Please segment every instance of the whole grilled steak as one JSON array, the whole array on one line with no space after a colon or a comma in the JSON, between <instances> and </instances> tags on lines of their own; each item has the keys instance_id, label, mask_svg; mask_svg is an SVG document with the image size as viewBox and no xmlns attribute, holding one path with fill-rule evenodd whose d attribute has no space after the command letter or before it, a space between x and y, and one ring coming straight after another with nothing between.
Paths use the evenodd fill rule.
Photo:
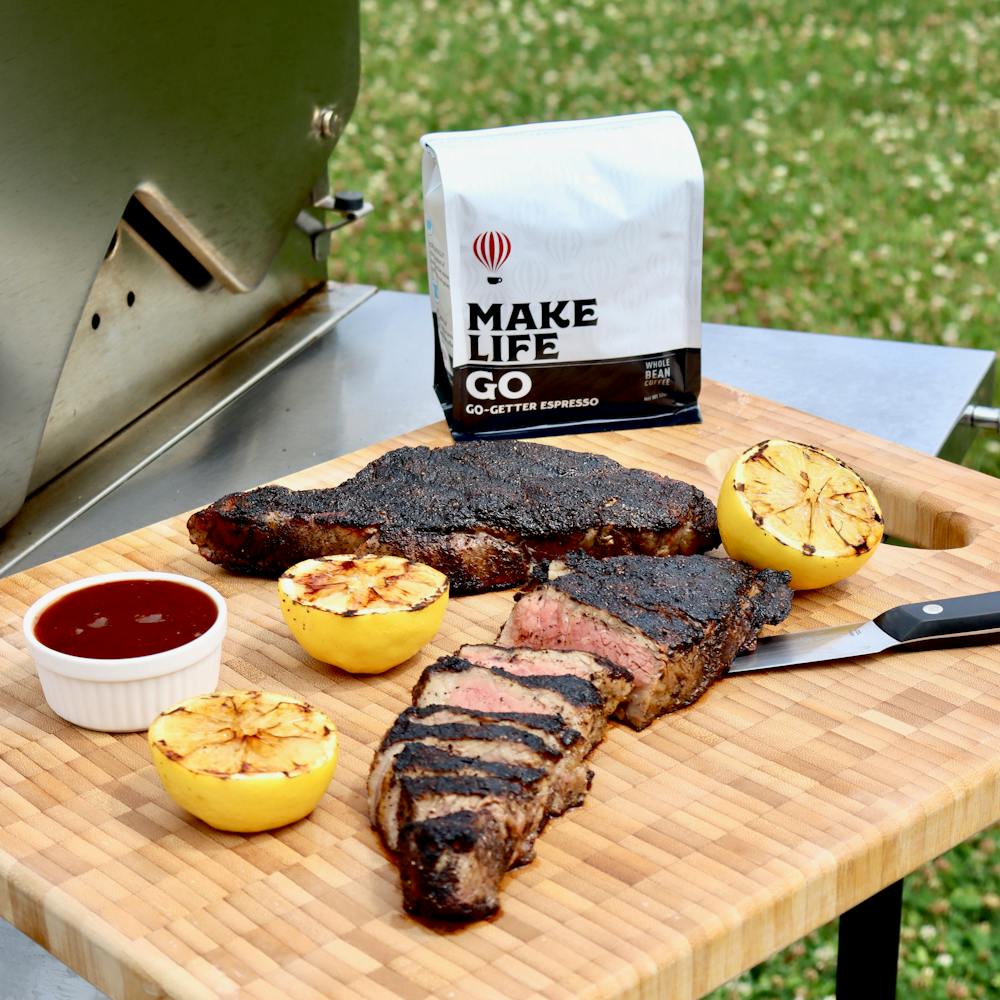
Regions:
<instances>
[{"instance_id":1,"label":"whole grilled steak","mask_svg":"<svg viewBox=\"0 0 1000 1000\"><path fill-rule=\"evenodd\" d=\"M734 560L697 555L662 559L627 555L598 561L582 554L570 554L563 564L550 567L550 580L540 588L520 597L498 640L501 645L584 650L609 659L631 670L635 683L631 694L619 707L615 715L640 730L659 715L689 705L727 669L739 651L752 649L762 625L780 623L790 612L792 594L787 573L755 569Z\"/></svg>"},{"instance_id":2,"label":"whole grilled steak","mask_svg":"<svg viewBox=\"0 0 1000 1000\"><path fill-rule=\"evenodd\" d=\"M464 442L446 448L400 448L375 460L337 488L296 492L275 485L227 496L189 517L190 538L205 558L236 572L276 576L301 559L339 553L396 554L432 565L449 576L453 593L472 593L514 586L525 582L535 561L579 549L601 556L629 553L656 555L701 552L719 542L714 505L695 487L660 475L626 467L604 457L520 441Z\"/></svg>"}]
</instances>

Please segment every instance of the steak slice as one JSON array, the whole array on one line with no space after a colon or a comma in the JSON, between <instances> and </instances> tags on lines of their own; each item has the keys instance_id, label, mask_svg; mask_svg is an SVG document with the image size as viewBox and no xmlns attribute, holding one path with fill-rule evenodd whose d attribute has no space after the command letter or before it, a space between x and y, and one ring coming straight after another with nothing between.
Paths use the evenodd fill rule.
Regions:
<instances>
[{"instance_id":1,"label":"steak slice","mask_svg":"<svg viewBox=\"0 0 1000 1000\"><path fill-rule=\"evenodd\" d=\"M458 656L481 666L496 667L521 676L546 676L569 675L579 677L593 684L603 699L605 714L610 716L622 700L627 697L633 686L633 677L629 670L605 658L581 651L572 650L534 649L527 647L507 647L484 645L463 645L458 652Z\"/></svg>"},{"instance_id":2,"label":"steak slice","mask_svg":"<svg viewBox=\"0 0 1000 1000\"><path fill-rule=\"evenodd\" d=\"M583 734L588 753L603 737L606 726L603 700L593 684L576 676L520 676L495 667L483 667L457 657L447 656L426 667L413 690L413 701L416 706L447 705L489 712L517 712L558 714L569 725Z\"/></svg>"},{"instance_id":3,"label":"steak slice","mask_svg":"<svg viewBox=\"0 0 1000 1000\"><path fill-rule=\"evenodd\" d=\"M374 800L372 816L373 825L381 834L388 849L395 851L398 847L401 787L400 778L404 776L426 776L436 774L447 776L476 776L491 777L518 782L538 796L546 796L551 780L549 773L539 768L493 761L451 753L447 750L421 742L402 744L398 753L392 754L386 780Z\"/></svg>"},{"instance_id":4,"label":"steak slice","mask_svg":"<svg viewBox=\"0 0 1000 1000\"><path fill-rule=\"evenodd\" d=\"M503 832L506 849L505 859L506 869L532 860L535 839L548 817L545 807L545 798L518 780L478 774L456 775L439 774L421 775L403 774L399 779L399 824L401 829L414 822L420 822L462 811L488 811L493 814Z\"/></svg>"},{"instance_id":5,"label":"steak slice","mask_svg":"<svg viewBox=\"0 0 1000 1000\"><path fill-rule=\"evenodd\" d=\"M489 725L498 724L523 730L541 738L550 750L557 750L561 756L557 759L550 759L537 765L550 775L550 796L547 807L550 815L560 815L568 809L580 805L591 784L594 772L580 765L592 748L579 731L568 726L560 715L516 712L488 712L446 705L430 705L409 708L402 714L428 725L476 722Z\"/></svg>"},{"instance_id":6,"label":"steak slice","mask_svg":"<svg viewBox=\"0 0 1000 1000\"><path fill-rule=\"evenodd\" d=\"M701 552L719 543L714 505L694 486L649 472L625 467L605 457L521 441L476 441L438 449L400 448L381 456L337 488L294 492L276 485L227 496L189 517L189 536L204 557L236 572L275 576L302 559L340 553L396 554L432 565L449 576L454 594L481 592L525 583L535 562L578 549L600 556L633 553L655 555Z\"/></svg>"},{"instance_id":7,"label":"steak slice","mask_svg":"<svg viewBox=\"0 0 1000 1000\"><path fill-rule=\"evenodd\" d=\"M404 909L415 915L463 921L488 917L499 909L499 884L508 867L509 847L504 826L490 810L464 811L409 824L401 830L398 860L400 869Z\"/></svg>"},{"instance_id":8,"label":"steak slice","mask_svg":"<svg viewBox=\"0 0 1000 1000\"><path fill-rule=\"evenodd\" d=\"M557 815L581 802L594 775L581 761L589 748L579 733L565 727L561 719L550 716L507 713L498 723L489 715L440 706L407 709L394 723L374 756L368 779L369 817L373 827L381 833L388 849L395 850L398 795L395 780L396 757L411 747L422 745L462 757L475 758L484 763L495 763L543 771L548 777L547 786L538 793L545 796L545 807L550 814ZM457 717L464 718L463 722L452 721Z\"/></svg>"},{"instance_id":9,"label":"steak slice","mask_svg":"<svg viewBox=\"0 0 1000 1000\"><path fill-rule=\"evenodd\" d=\"M612 660L630 669L636 681L632 692L615 715L640 730L659 715L689 705L728 668L738 651L752 649L763 623L777 624L789 614L792 594L787 573L756 569L731 559L696 556L659 559L640 556L627 556L598 560L572 553L562 566L552 567L548 584L521 597L497 640L503 645L585 650Z\"/></svg>"},{"instance_id":10,"label":"steak slice","mask_svg":"<svg viewBox=\"0 0 1000 1000\"><path fill-rule=\"evenodd\" d=\"M375 802L385 789L393 757L410 744L419 742L463 756L470 756L486 760L547 770L562 760L565 754L552 739L547 741L534 732L512 725L482 723L474 719L461 723L426 724L410 717L407 709L394 723L376 752L369 775L369 812L374 826L376 817Z\"/></svg>"}]
</instances>

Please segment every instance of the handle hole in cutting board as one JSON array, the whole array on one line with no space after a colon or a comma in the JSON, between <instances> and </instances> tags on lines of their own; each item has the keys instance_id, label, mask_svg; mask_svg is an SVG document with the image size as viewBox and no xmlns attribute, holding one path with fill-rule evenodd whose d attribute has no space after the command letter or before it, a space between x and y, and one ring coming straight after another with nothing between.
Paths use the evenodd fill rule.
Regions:
<instances>
[{"instance_id":1,"label":"handle hole in cutting board","mask_svg":"<svg viewBox=\"0 0 1000 1000\"><path fill-rule=\"evenodd\" d=\"M848 461L875 492L884 513L887 543L906 547L937 550L962 548L970 544L984 526L954 509L953 503L926 490L915 492L875 470ZM741 455L741 448L722 448L710 454L705 462L715 484L715 495L710 497L714 502L723 478L732 464Z\"/></svg>"}]
</instances>

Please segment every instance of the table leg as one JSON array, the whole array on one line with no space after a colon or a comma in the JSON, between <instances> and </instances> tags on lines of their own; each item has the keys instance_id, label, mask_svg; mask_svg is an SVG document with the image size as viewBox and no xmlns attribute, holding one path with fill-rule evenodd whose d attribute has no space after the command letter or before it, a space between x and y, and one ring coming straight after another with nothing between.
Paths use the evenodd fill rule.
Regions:
<instances>
[{"instance_id":1,"label":"table leg","mask_svg":"<svg viewBox=\"0 0 1000 1000\"><path fill-rule=\"evenodd\" d=\"M883 889L844 913L840 916L836 992L837 1000L852 1000L863 997L872 1000L893 1000L896 995L896 988L902 905L903 879Z\"/></svg>"}]
</instances>

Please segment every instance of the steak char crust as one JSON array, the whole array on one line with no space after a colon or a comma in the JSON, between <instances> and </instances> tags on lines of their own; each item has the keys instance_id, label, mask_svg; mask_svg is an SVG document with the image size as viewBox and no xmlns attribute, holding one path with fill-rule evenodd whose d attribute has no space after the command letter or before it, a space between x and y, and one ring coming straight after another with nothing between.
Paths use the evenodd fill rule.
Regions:
<instances>
[{"instance_id":1,"label":"steak char crust","mask_svg":"<svg viewBox=\"0 0 1000 1000\"><path fill-rule=\"evenodd\" d=\"M500 645L584 650L617 662L631 671L636 684L614 715L640 730L659 715L691 704L727 669L738 652L753 648L762 625L780 623L790 612L792 594L787 573L756 569L735 560L702 556L659 558L628 556L597 560L582 554L570 554L563 563L551 566L549 583L521 597L499 637Z\"/></svg>"},{"instance_id":2,"label":"steak char crust","mask_svg":"<svg viewBox=\"0 0 1000 1000\"><path fill-rule=\"evenodd\" d=\"M491 810L463 810L442 816L407 824L400 833L399 861L404 908L415 915L463 921L488 917L499 909L499 884L512 859L513 850L504 826Z\"/></svg>"},{"instance_id":3,"label":"steak char crust","mask_svg":"<svg viewBox=\"0 0 1000 1000\"><path fill-rule=\"evenodd\" d=\"M521 441L462 442L446 448L399 448L378 458L337 488L296 491L273 485L227 496L189 517L189 537L206 559L238 572L275 577L300 560L330 554L394 554L430 564L449 576L453 594L474 593L524 584L535 562L579 549L600 557L628 553L660 555L706 551L719 543L714 505L696 487L646 471L625 467L605 457Z\"/></svg>"},{"instance_id":4,"label":"steak char crust","mask_svg":"<svg viewBox=\"0 0 1000 1000\"><path fill-rule=\"evenodd\" d=\"M630 682L627 671L585 654L539 656L533 649L516 652L496 647L469 647L485 662L477 664L458 656L443 657L426 668L413 691L414 706L404 710L389 730L373 759L368 783L370 820L388 848L397 853L406 910L414 914L461 921L487 916L499 906L499 884L506 870L531 861L535 839L550 818L581 802L593 777L585 758L603 735L608 715ZM521 675L494 665L524 660L525 672ZM603 691L587 678L593 674Z\"/></svg>"},{"instance_id":5,"label":"steak char crust","mask_svg":"<svg viewBox=\"0 0 1000 1000\"><path fill-rule=\"evenodd\" d=\"M433 705L405 710L387 735L373 761L368 783L369 815L389 850L397 850L400 815L399 777L410 770L467 773L475 760L479 773L530 782L544 800L548 815L558 815L581 802L592 780L592 772L579 766L589 747L579 732L567 727L560 716L534 713L488 713L448 706ZM535 775L544 775L544 782L537 783Z\"/></svg>"}]
</instances>

